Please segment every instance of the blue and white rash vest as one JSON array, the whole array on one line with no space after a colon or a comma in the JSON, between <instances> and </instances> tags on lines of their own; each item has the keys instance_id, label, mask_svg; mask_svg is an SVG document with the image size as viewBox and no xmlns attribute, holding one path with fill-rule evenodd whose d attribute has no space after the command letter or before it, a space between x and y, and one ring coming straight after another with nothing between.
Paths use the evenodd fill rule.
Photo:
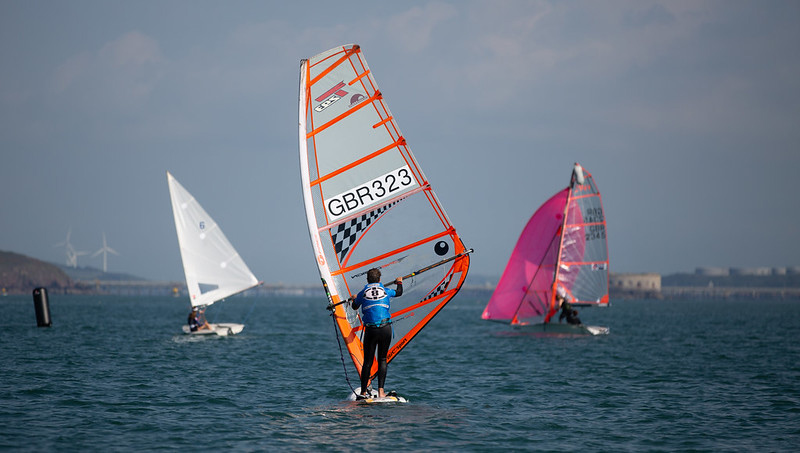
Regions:
<instances>
[{"instance_id":1,"label":"blue and white rash vest","mask_svg":"<svg viewBox=\"0 0 800 453\"><path fill-rule=\"evenodd\" d=\"M390 319L390 298L396 296L396 291L385 287L380 283L370 283L365 286L363 290L358 293L355 303L353 305L354 310L361 307L362 315L362 321L365 325L372 324L377 324L382 321Z\"/></svg>"}]
</instances>

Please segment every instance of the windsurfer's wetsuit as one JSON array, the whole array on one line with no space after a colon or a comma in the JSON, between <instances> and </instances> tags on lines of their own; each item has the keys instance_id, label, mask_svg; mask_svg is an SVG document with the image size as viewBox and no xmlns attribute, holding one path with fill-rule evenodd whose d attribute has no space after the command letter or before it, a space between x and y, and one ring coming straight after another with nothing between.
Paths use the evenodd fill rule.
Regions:
<instances>
[{"instance_id":1,"label":"windsurfer's wetsuit","mask_svg":"<svg viewBox=\"0 0 800 453\"><path fill-rule=\"evenodd\" d=\"M366 285L364 289L360 291L351 306L355 309L361 307L362 319L364 326L363 344L364 348L364 359L362 363L361 378L361 385L362 393L365 393L370 377L372 365L375 355L375 350L377 345L378 371L378 388L383 389L387 372L387 356L392 336L390 308L390 297L401 297L403 290L402 283L397 283L397 290L385 288L381 283L371 283Z\"/></svg>"}]
</instances>

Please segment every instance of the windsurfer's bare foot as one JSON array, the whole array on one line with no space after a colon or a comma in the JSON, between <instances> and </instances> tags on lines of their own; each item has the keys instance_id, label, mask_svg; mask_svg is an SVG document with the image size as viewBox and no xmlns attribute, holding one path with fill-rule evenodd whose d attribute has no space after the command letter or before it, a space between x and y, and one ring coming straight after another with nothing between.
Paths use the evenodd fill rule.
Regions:
<instances>
[{"instance_id":1,"label":"windsurfer's bare foot","mask_svg":"<svg viewBox=\"0 0 800 453\"><path fill-rule=\"evenodd\" d=\"M380 398L385 398L386 396L386 395L383 388L379 388L378 393Z\"/></svg>"}]
</instances>

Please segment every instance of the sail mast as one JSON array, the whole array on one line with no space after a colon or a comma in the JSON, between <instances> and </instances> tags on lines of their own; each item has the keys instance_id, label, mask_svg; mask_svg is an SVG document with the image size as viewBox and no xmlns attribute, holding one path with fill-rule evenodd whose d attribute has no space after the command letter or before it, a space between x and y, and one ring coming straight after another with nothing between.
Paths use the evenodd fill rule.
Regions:
<instances>
[{"instance_id":1,"label":"sail mast","mask_svg":"<svg viewBox=\"0 0 800 453\"><path fill-rule=\"evenodd\" d=\"M573 167L569 188L566 201L564 205L563 216L561 226L559 229L559 244L557 253L557 257L549 299L547 315L544 320L545 323L549 322L556 310L555 303L555 298L557 290L560 271L561 269L563 244L567 222L569 206L573 196L573 189L576 178L575 171L575 167Z\"/></svg>"},{"instance_id":2,"label":"sail mast","mask_svg":"<svg viewBox=\"0 0 800 453\"><path fill-rule=\"evenodd\" d=\"M311 69L309 60L304 58L301 62L299 93L299 116L298 120L299 148L301 171L301 179L307 223L314 253L324 290L329 299L329 304L337 304L334 309L333 314L337 327L345 339L352 338L354 334L347 318L345 307L341 306L342 299L339 294L337 286L333 284L333 280L322 243L315 208L314 199L311 189L309 153L308 144L309 136L307 120L311 99L310 93L311 89L309 85ZM346 340L345 343L349 354L358 373L361 373L363 353L360 342ZM319 164L315 161L315 166Z\"/></svg>"}]
</instances>

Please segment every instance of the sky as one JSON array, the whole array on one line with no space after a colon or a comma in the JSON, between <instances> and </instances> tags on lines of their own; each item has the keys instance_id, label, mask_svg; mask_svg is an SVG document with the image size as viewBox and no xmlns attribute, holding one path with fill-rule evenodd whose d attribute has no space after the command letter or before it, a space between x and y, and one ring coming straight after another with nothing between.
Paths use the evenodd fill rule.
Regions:
<instances>
[{"instance_id":1,"label":"sky","mask_svg":"<svg viewBox=\"0 0 800 453\"><path fill-rule=\"evenodd\" d=\"M3 0L0 4L0 249L64 264L66 234L77 250L91 252L78 258L78 265L102 268L102 234L120 255L108 255L108 270L160 281L181 281L183 274L166 180L168 170L200 201L259 279L272 283L303 284L319 282L303 210L297 139L299 61L341 44L358 43L397 122L466 246L475 249L470 274L499 277L523 228L539 205L568 184L574 161L592 173L604 199L611 272L693 272L697 266L743 267L800 265L800 212L795 179L800 163L800 1L474 1L470 0L416 1L86 1Z\"/></svg>"}]
</instances>

